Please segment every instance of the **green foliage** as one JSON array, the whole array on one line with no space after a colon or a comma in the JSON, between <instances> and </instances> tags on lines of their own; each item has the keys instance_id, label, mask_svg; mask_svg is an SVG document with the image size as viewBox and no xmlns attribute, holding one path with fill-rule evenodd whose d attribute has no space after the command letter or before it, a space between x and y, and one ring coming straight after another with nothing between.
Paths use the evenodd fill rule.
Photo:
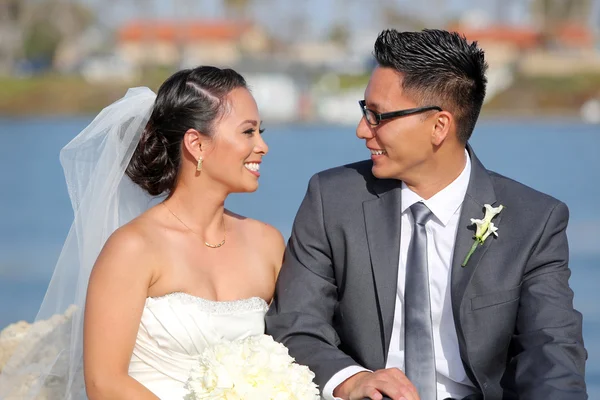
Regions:
<instances>
[{"instance_id":1,"label":"green foliage","mask_svg":"<svg viewBox=\"0 0 600 400\"><path fill-rule=\"evenodd\" d=\"M544 76L530 77L517 75L514 83L511 87L495 96L484 106L483 113L508 113L512 115L545 114L555 115L559 113L575 115L579 113L580 107L591 98L596 98L600 96L600 73L598 74L575 74L557 77Z\"/></svg>"},{"instance_id":2,"label":"green foliage","mask_svg":"<svg viewBox=\"0 0 600 400\"><path fill-rule=\"evenodd\" d=\"M242 18L247 16L245 15L251 2L250 0L223 0L224 5L227 13L229 17Z\"/></svg>"},{"instance_id":3,"label":"green foliage","mask_svg":"<svg viewBox=\"0 0 600 400\"><path fill-rule=\"evenodd\" d=\"M348 43L350 37L350 33L348 28L345 24L334 24L329 33L329 40L337 44L345 47Z\"/></svg>"},{"instance_id":4,"label":"green foliage","mask_svg":"<svg viewBox=\"0 0 600 400\"><path fill-rule=\"evenodd\" d=\"M371 74L362 74L360 75L339 75L340 90L341 89L365 88L367 85Z\"/></svg>"},{"instance_id":5,"label":"green foliage","mask_svg":"<svg viewBox=\"0 0 600 400\"><path fill-rule=\"evenodd\" d=\"M564 77L536 77L530 78L531 85L540 90L558 93L563 93L585 91L590 90L600 90L600 73L596 74L575 74Z\"/></svg>"},{"instance_id":6,"label":"green foliage","mask_svg":"<svg viewBox=\"0 0 600 400\"><path fill-rule=\"evenodd\" d=\"M61 40L61 35L55 25L48 21L44 21L32 26L30 30L26 34L24 44L24 50L26 58L33 59L52 60L59 45Z\"/></svg>"}]
</instances>

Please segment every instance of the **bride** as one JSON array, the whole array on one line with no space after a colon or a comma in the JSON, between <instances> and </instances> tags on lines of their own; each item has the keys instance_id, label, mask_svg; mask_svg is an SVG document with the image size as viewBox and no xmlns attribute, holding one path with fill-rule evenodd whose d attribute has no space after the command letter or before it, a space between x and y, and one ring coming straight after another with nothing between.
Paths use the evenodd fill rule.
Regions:
<instances>
[{"instance_id":1,"label":"bride","mask_svg":"<svg viewBox=\"0 0 600 400\"><path fill-rule=\"evenodd\" d=\"M42 320L74 303L72 318L57 332L32 345L35 334L12 358L0 377L0 387L23 385L23 375L33 382L19 398L39 398L45 393L50 398L89 399L182 399L187 391L183 388L195 359L206 346L223 339L233 340L264 333L263 318L272 297L284 250L282 235L270 225L226 211L224 204L229 193L255 191L258 186L260 163L269 150L263 139L258 109L243 77L233 70L205 66L175 73L163 83L156 96L145 88L131 89L124 98L105 109L85 130L62 150L61 157L76 216L37 320ZM0 388L0 396L18 392ZM42 361L34 359L50 351Z\"/></svg>"}]
</instances>

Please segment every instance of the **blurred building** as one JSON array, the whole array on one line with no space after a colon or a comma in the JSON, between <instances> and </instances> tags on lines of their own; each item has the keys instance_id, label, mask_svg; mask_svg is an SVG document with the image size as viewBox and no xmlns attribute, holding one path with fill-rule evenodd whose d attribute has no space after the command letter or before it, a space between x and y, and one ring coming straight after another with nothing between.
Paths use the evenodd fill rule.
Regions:
<instances>
[{"instance_id":1,"label":"blurred building","mask_svg":"<svg viewBox=\"0 0 600 400\"><path fill-rule=\"evenodd\" d=\"M119 29L117 35L116 52L125 60L135 65L142 66L162 66L210 64L219 65L231 65L235 64L246 55L260 56L269 50L270 40L265 31L257 25L249 22L225 21L194 21L190 22L172 21L138 20L127 23Z\"/></svg>"},{"instance_id":2,"label":"blurred building","mask_svg":"<svg viewBox=\"0 0 600 400\"><path fill-rule=\"evenodd\" d=\"M491 68L510 65L517 71L525 75L536 76L543 75L558 76L579 73L597 73L600 69L600 54L596 47L596 39L593 31L587 26L569 22L555 26L550 37L547 30L533 26L490 25L486 26L475 26L467 24L458 24L449 28L465 35L467 39L477 41L486 53L486 57Z\"/></svg>"},{"instance_id":3,"label":"blurred building","mask_svg":"<svg viewBox=\"0 0 600 400\"><path fill-rule=\"evenodd\" d=\"M491 25L484 27L471 26L459 24L450 28L465 35L469 40L476 40L483 46L510 46L517 50L530 50L543 47L565 50L587 50L594 49L595 45L595 38L591 29L585 26L570 23L562 25L556 28L551 39L546 36L544 32L531 26ZM545 45L550 41L552 44L549 46Z\"/></svg>"}]
</instances>

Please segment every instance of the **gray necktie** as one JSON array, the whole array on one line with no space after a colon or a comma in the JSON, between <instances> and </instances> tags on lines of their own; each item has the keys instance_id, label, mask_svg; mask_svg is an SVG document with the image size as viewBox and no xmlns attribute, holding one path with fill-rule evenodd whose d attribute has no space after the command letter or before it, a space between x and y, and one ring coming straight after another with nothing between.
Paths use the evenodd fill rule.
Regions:
<instances>
[{"instance_id":1,"label":"gray necktie","mask_svg":"<svg viewBox=\"0 0 600 400\"><path fill-rule=\"evenodd\" d=\"M411 240L409 247L406 268L405 295L405 372L410 381L414 384L422 400L436 400L437 396L436 383L435 355L433 340L428 274L426 222L432 214L425 204L418 202L410 207L414 222Z\"/></svg>"}]
</instances>

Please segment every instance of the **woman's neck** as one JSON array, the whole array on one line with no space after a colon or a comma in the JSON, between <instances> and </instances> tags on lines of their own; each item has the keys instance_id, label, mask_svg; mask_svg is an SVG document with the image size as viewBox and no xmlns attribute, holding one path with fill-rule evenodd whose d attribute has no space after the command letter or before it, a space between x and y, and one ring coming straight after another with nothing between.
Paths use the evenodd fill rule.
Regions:
<instances>
[{"instance_id":1,"label":"woman's neck","mask_svg":"<svg viewBox=\"0 0 600 400\"><path fill-rule=\"evenodd\" d=\"M164 202L168 209L172 213L191 230L205 237L218 237L222 236L224 227L224 218L225 210L224 205L227 195L216 190L199 190L180 183L169 197Z\"/></svg>"}]
</instances>

